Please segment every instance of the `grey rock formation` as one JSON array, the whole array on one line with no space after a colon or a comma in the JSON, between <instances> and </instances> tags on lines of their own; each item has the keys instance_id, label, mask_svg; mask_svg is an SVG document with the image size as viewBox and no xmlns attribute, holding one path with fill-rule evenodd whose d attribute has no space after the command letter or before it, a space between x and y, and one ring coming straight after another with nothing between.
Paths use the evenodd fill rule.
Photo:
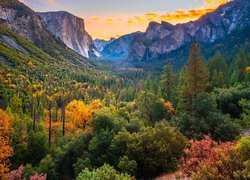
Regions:
<instances>
[{"instance_id":1,"label":"grey rock formation","mask_svg":"<svg viewBox=\"0 0 250 180\"><path fill-rule=\"evenodd\" d=\"M21 46L16 42L16 40L7 36L4 35L0 37L0 41L1 41L6 45L10 47L23 52L27 54L29 54L29 52L27 51Z\"/></svg>"},{"instance_id":2,"label":"grey rock formation","mask_svg":"<svg viewBox=\"0 0 250 180\"><path fill-rule=\"evenodd\" d=\"M116 60L125 59L128 57L129 51L128 51L131 44L135 37L141 34L140 32L136 32L131 34L125 35L113 41L107 45L106 46L101 52L101 58L108 59L112 59Z\"/></svg>"},{"instance_id":3,"label":"grey rock formation","mask_svg":"<svg viewBox=\"0 0 250 180\"><path fill-rule=\"evenodd\" d=\"M172 51L177 49L190 43L196 38L200 43L205 44L209 44L226 37L236 30L238 31L250 27L250 0L236 0L220 7L216 11L207 14L196 21L183 24L177 24L176 26L172 26L164 22L161 24L151 23L142 38L133 41L130 47L130 52L127 59L130 60L141 60L156 59L160 56L170 53ZM139 40L143 39L143 41Z\"/></svg>"},{"instance_id":4,"label":"grey rock formation","mask_svg":"<svg viewBox=\"0 0 250 180\"><path fill-rule=\"evenodd\" d=\"M116 57L119 53L117 49L122 49L122 56L119 56L120 59L131 61L137 61L156 60L160 57L166 56L170 53L190 44L195 38L203 45L207 45L223 39L227 37L232 35L236 31L246 30L250 28L250 0L235 0L223 5L213 12L205 15L198 20L182 24L172 25L166 22L159 23L153 22L150 23L145 33L134 35L132 33L132 42L131 39L127 42L128 44L121 43L121 39L123 39L130 35L123 36L109 44L101 54L107 58L111 58Z\"/></svg>"},{"instance_id":5,"label":"grey rock formation","mask_svg":"<svg viewBox=\"0 0 250 180\"><path fill-rule=\"evenodd\" d=\"M115 38L111 38L111 39L107 41L102 39L98 39L94 40L94 44L96 48L98 51L99 52L100 52L109 44L113 41L115 40Z\"/></svg>"},{"instance_id":6,"label":"grey rock formation","mask_svg":"<svg viewBox=\"0 0 250 180\"><path fill-rule=\"evenodd\" d=\"M87 33L85 29L84 20L71 14L67 12L61 11L57 12L36 13L43 19L43 20L47 26L48 30L54 35L58 38L62 40L68 47L77 52L85 57L89 57L90 55L94 50L93 42L91 36Z\"/></svg>"}]
</instances>

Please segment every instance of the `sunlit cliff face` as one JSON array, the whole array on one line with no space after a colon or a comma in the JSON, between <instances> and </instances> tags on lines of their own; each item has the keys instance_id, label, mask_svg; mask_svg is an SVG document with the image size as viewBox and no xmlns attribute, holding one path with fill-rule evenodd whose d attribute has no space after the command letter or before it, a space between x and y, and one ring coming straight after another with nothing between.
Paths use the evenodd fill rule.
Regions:
<instances>
[{"instance_id":1,"label":"sunlit cliff face","mask_svg":"<svg viewBox=\"0 0 250 180\"><path fill-rule=\"evenodd\" d=\"M169 22L173 24L184 23L190 21L195 20L208 13L213 11L221 5L227 3L229 0L208 0L204 2L203 6L198 8L185 11L186 10L177 10L170 13L158 12L142 14L115 14L110 16L88 17L86 16L84 17L87 31L91 34L93 38L109 39L112 37L116 38L122 35L138 31L145 31L149 23L150 22L154 21L158 22L165 21Z\"/></svg>"}]
</instances>

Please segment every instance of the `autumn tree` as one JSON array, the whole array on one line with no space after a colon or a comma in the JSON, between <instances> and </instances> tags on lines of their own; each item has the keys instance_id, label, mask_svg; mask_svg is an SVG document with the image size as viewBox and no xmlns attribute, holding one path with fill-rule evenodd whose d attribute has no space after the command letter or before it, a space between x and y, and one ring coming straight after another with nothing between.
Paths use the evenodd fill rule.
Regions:
<instances>
[{"instance_id":1,"label":"autumn tree","mask_svg":"<svg viewBox=\"0 0 250 180\"><path fill-rule=\"evenodd\" d=\"M174 90L174 85L175 87L174 80L175 76L174 76L172 68L170 65L168 65L164 67L163 72L161 76L161 86L165 96L166 96L168 101L171 101L171 98L173 94Z\"/></svg>"},{"instance_id":2,"label":"autumn tree","mask_svg":"<svg viewBox=\"0 0 250 180\"><path fill-rule=\"evenodd\" d=\"M193 101L200 93L205 92L209 85L209 73L204 64L203 63L203 57L201 53L200 45L196 40L192 45L191 47L187 65L184 70L185 71L184 73L186 76L184 80L184 84L187 86L183 86L181 90L181 96L186 100L182 101L186 104L183 104L184 109L189 110L191 109Z\"/></svg>"},{"instance_id":3,"label":"autumn tree","mask_svg":"<svg viewBox=\"0 0 250 180\"><path fill-rule=\"evenodd\" d=\"M4 111L0 109L0 178L2 178L5 173L8 172L10 164L9 158L11 157L13 153L13 148L12 150L11 143L10 134L13 130L12 125L12 121Z\"/></svg>"},{"instance_id":4,"label":"autumn tree","mask_svg":"<svg viewBox=\"0 0 250 180\"><path fill-rule=\"evenodd\" d=\"M7 179L16 180L27 179L23 176L25 176L26 166L25 168L22 164L18 169L12 171L6 175ZM38 174L35 172L33 173L36 173L27 177L28 178L31 180L46 180L47 178L46 179L46 174Z\"/></svg>"},{"instance_id":5,"label":"autumn tree","mask_svg":"<svg viewBox=\"0 0 250 180\"><path fill-rule=\"evenodd\" d=\"M100 100L95 100L90 103L91 104L86 104L81 100L73 100L67 105L66 110L66 117L68 121L68 127L71 132L73 132L77 133L83 130L86 130L87 126L87 121L89 121L92 117L92 113L102 107Z\"/></svg>"},{"instance_id":6,"label":"autumn tree","mask_svg":"<svg viewBox=\"0 0 250 180\"><path fill-rule=\"evenodd\" d=\"M153 106L152 109L153 107L153 121L157 121L165 119L166 120L170 120L171 118L174 114L175 110L171 102L167 101L167 102L162 98L158 100L157 99Z\"/></svg>"}]
</instances>

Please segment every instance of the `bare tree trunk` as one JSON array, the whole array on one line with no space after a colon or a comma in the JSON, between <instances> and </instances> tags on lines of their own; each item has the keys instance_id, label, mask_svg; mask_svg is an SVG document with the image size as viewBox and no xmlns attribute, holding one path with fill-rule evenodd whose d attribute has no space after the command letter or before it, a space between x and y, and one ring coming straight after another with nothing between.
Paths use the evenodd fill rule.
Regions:
<instances>
[{"instance_id":1,"label":"bare tree trunk","mask_svg":"<svg viewBox=\"0 0 250 180\"><path fill-rule=\"evenodd\" d=\"M36 107L34 107L33 120L33 131L35 131L36 121Z\"/></svg>"},{"instance_id":2,"label":"bare tree trunk","mask_svg":"<svg viewBox=\"0 0 250 180\"><path fill-rule=\"evenodd\" d=\"M49 148L51 145L51 139L52 125L52 115L51 108L49 108Z\"/></svg>"},{"instance_id":3,"label":"bare tree trunk","mask_svg":"<svg viewBox=\"0 0 250 180\"><path fill-rule=\"evenodd\" d=\"M63 136L65 136L65 106L63 106L62 111L62 125L63 123L62 132Z\"/></svg>"},{"instance_id":4,"label":"bare tree trunk","mask_svg":"<svg viewBox=\"0 0 250 180\"><path fill-rule=\"evenodd\" d=\"M57 123L58 119L58 108L56 106L56 117L55 118L57 119L55 119Z\"/></svg>"}]
</instances>

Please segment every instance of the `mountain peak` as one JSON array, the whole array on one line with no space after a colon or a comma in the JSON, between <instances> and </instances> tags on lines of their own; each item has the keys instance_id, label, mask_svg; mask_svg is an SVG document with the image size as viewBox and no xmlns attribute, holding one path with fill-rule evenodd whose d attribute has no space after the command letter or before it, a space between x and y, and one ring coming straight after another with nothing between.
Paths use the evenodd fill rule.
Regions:
<instances>
[{"instance_id":1,"label":"mountain peak","mask_svg":"<svg viewBox=\"0 0 250 180\"><path fill-rule=\"evenodd\" d=\"M44 15L43 14L49 15L48 14L55 17L57 16L61 16L66 17L76 18L83 21L85 20L77 16L75 16L75 15L70 13L66 11L50 11L48 12L36 12L40 15Z\"/></svg>"}]
</instances>

